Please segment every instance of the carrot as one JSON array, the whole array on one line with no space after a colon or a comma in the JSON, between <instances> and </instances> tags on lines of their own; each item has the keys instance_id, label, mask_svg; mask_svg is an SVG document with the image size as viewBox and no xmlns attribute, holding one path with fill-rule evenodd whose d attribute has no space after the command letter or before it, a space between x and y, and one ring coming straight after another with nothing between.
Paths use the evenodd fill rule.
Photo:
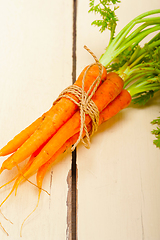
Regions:
<instances>
[{"instance_id":1,"label":"carrot","mask_svg":"<svg viewBox=\"0 0 160 240\"><path fill-rule=\"evenodd\" d=\"M2 207L2 206L13 192L15 189L15 196L17 193L17 189L19 185L23 180L27 180L29 182L33 185L37 187L39 187L27 179L24 178L23 173L25 173L29 168L33 162L34 161L34 157L37 156L33 154L29 159L26 165L25 165L21 171L19 168L19 173L11 180L2 186L1 187L1 188L8 184L14 180L16 179L16 180L11 190L5 199L1 202L0 207ZM40 190L42 190L48 193L48 192L43 189Z\"/></svg>"},{"instance_id":2,"label":"carrot","mask_svg":"<svg viewBox=\"0 0 160 240\"><path fill-rule=\"evenodd\" d=\"M23 168L22 170L17 169L19 170L19 173L13 178L6 183L1 186L0 185L0 189L4 187L9 184L15 180L16 180L13 187L11 191L4 201L0 204L0 208L3 204L8 198L15 189L15 196L17 191L18 186L22 180L24 180L23 174L28 168L29 170L30 165L33 163L34 159L38 154L41 151L42 147L46 144L44 143L43 145L32 154L27 163Z\"/></svg>"},{"instance_id":3,"label":"carrot","mask_svg":"<svg viewBox=\"0 0 160 240\"><path fill-rule=\"evenodd\" d=\"M112 117L116 115L118 112L127 107L130 105L132 99L130 94L127 90L123 89L119 95L100 113L99 124L99 125L108 120Z\"/></svg>"},{"instance_id":4,"label":"carrot","mask_svg":"<svg viewBox=\"0 0 160 240\"><path fill-rule=\"evenodd\" d=\"M38 148L62 126L73 114L77 111L78 107L74 102L67 98L63 97L52 106L45 118L41 123L40 125L30 137L30 138L25 141L22 145L15 153L11 159L5 161L0 171L0 173L5 169L12 169L16 164L21 162L31 155ZM87 93L90 87L99 75L99 68L97 65L93 65L89 70L85 78L85 82L84 89ZM81 73L78 78L74 85L81 87L84 74L85 74L87 67L81 72ZM106 79L106 75L107 75L105 68L103 66L103 73L101 78L102 82ZM78 101L77 97L76 97L72 94L65 94L71 96L73 99Z\"/></svg>"},{"instance_id":5,"label":"carrot","mask_svg":"<svg viewBox=\"0 0 160 240\"><path fill-rule=\"evenodd\" d=\"M36 177L37 181L37 185L39 188L40 190L42 187L42 182L47 171L50 165L56 160L59 155L66 151L69 147L75 143L78 138L79 134L80 133L76 133L76 134L66 141L65 143L49 160L38 169ZM89 130L91 130L91 124L89 124L88 129Z\"/></svg>"},{"instance_id":6,"label":"carrot","mask_svg":"<svg viewBox=\"0 0 160 240\"><path fill-rule=\"evenodd\" d=\"M54 155L51 159L38 169L37 175L36 176L37 182L37 186L39 189L37 204L36 205L32 212L25 218L21 226L20 232L20 236L22 236L22 229L25 222L36 210L38 207L39 203L42 190L42 185L44 177L50 165L55 161L57 157L71 146L78 138L78 134L77 134L74 136L65 143ZM17 181L17 185L16 188L18 188L19 183L20 185L20 180L18 183Z\"/></svg>"},{"instance_id":7,"label":"carrot","mask_svg":"<svg viewBox=\"0 0 160 240\"><path fill-rule=\"evenodd\" d=\"M1 149L0 150L0 156L5 156L14 152L31 136L38 127L40 124L45 118L46 113L45 112L42 116L37 119L26 128L19 133L11 140Z\"/></svg>"},{"instance_id":8,"label":"carrot","mask_svg":"<svg viewBox=\"0 0 160 240\"><path fill-rule=\"evenodd\" d=\"M57 131L54 135L49 142L48 142L37 156L34 161L30 168L24 175L27 176L34 172L35 171L52 157L61 146L71 137L76 133L79 132L80 126L80 112L78 111ZM109 73L105 82L103 82L94 95L92 99L94 103L95 103L99 111L100 112L122 91L123 87L123 80L115 73ZM91 120L90 116L86 114L86 118L85 123L87 126L88 124ZM10 162L4 165L2 165L2 169L6 168L10 168Z\"/></svg>"},{"instance_id":9,"label":"carrot","mask_svg":"<svg viewBox=\"0 0 160 240\"><path fill-rule=\"evenodd\" d=\"M20 172L16 175L10 180L4 184L0 186L0 190L1 189L7 185L11 183L15 180L19 178L20 175L22 175ZM37 155L34 156L34 153L29 159L29 160L25 166L24 167L22 171L21 169L21 172L25 172L26 169L29 168L29 167L33 161L35 156Z\"/></svg>"},{"instance_id":10,"label":"carrot","mask_svg":"<svg viewBox=\"0 0 160 240\"><path fill-rule=\"evenodd\" d=\"M10 181L2 186L0 187L3 187L12 181L16 179L16 180L10 192L7 196L2 202L0 205L0 207L4 204L9 197L16 188L17 184L18 186L19 184L23 179L22 173L28 170L34 159L34 157L31 157L25 166L21 171L21 173L19 173Z\"/></svg>"},{"instance_id":11,"label":"carrot","mask_svg":"<svg viewBox=\"0 0 160 240\"><path fill-rule=\"evenodd\" d=\"M12 224L13 224L9 219L5 217L5 216L1 211L0 209L0 214L2 215L4 219ZM0 226L4 232L5 232L7 236L9 236L8 232L7 232L1 223L0 221Z\"/></svg>"}]
</instances>

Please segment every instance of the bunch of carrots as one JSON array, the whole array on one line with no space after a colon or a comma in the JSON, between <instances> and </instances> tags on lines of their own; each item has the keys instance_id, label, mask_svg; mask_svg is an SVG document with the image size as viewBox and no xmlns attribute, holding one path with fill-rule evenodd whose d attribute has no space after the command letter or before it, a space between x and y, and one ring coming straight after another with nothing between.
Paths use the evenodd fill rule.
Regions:
<instances>
[{"instance_id":1,"label":"bunch of carrots","mask_svg":"<svg viewBox=\"0 0 160 240\"><path fill-rule=\"evenodd\" d=\"M33 211L37 208L40 198L43 180L47 171L60 154L61 154L74 145L77 141L79 139L82 121L80 107L81 109L81 99L77 98L77 96L68 91L65 95L55 101L51 108L29 126L17 135L0 150L0 156L5 156L10 155L2 164L0 171L1 174L5 169L10 170L17 166L18 174L11 180L2 186L3 187L13 181L15 181L13 186L9 194L0 205L0 208L7 199L15 190L16 193L19 184L25 180L28 180L31 175L36 174L39 191L37 206ZM125 89L124 80L118 72L114 71L110 64L127 49L131 48L133 53L141 40L149 34L158 30L160 30L160 18L147 18L145 17L150 15L160 13L160 10L155 10L142 14L129 23L110 43L106 51L102 56L99 61L102 67L102 74L100 75L100 69L98 64L94 64L90 66L85 67L74 84L75 87L83 88L89 97L94 89L94 85L99 77L101 78L95 92L90 100L96 105L99 113L98 126L115 115L121 110L127 107L135 96L134 86L133 84L132 91ZM82 141L88 133L92 133L93 122L94 120L86 110L84 121L84 127L82 130ZM160 82L153 83L153 80L151 86L148 91L157 92L160 88ZM141 27L138 26L129 36L129 33L135 25L142 23ZM156 48L160 45L159 39L156 39L153 47ZM20 168L20 163L27 159L29 159L24 167ZM137 81L144 81L144 79L140 76ZM138 92L140 94L145 93L144 89ZM131 81L129 76L126 81ZM139 76L134 77L134 81ZM144 51L142 51L143 56L144 58Z\"/></svg>"},{"instance_id":2,"label":"bunch of carrots","mask_svg":"<svg viewBox=\"0 0 160 240\"><path fill-rule=\"evenodd\" d=\"M5 156L9 154L13 154L4 161L1 167L1 172L6 169L10 170L14 167L17 167L19 172L15 178L15 182L10 193L0 206L2 205L14 190L17 191L18 186L24 179L28 179L31 175L37 172L37 185L39 189L39 196L42 189L42 184L45 174L50 166L58 156L75 143L79 135L81 121L80 120L80 112L76 104L71 101L70 99L63 97L51 107L51 109L20 133L4 147L0 151L0 155ZM115 73L109 73L108 75L104 67L100 85L92 98L92 100L96 105L100 113L99 116L99 125L116 114L122 109L128 106L131 101L131 96L127 90L123 89L124 81ZM84 88L86 92L93 82L99 75L99 69L97 65L93 65L86 75ZM92 124L90 116L87 114L85 118L85 123L89 133L92 128ZM81 86L82 82L82 79L86 69L82 71L82 72L75 83L75 85ZM30 157L26 165L21 170L18 165L18 164L25 160L25 159ZM72 97L75 98L74 94Z\"/></svg>"}]
</instances>

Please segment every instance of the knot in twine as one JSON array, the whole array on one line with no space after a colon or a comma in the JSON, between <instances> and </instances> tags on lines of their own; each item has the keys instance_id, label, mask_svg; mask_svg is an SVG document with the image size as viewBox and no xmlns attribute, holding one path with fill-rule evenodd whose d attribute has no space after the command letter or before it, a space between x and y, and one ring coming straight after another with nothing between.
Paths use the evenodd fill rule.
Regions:
<instances>
[{"instance_id":1,"label":"knot in twine","mask_svg":"<svg viewBox=\"0 0 160 240\"><path fill-rule=\"evenodd\" d=\"M72 85L63 90L56 101L63 97L67 98L74 102L79 108L80 112L80 123L81 121L79 136L75 144L72 146L71 151L75 151L74 150L80 141L83 143L86 148L90 148L90 136L92 136L94 132L96 132L98 128L99 120L99 111L96 105L91 98L92 98L98 87L100 83L103 71L103 66L99 62L97 58L91 50L85 46L83 47L92 55L96 62L90 65L89 65L84 74L82 81L82 87L80 87L76 85ZM99 68L99 74L98 76L92 84L87 92L85 92L84 87L85 83L85 79L88 72L93 65L97 65ZM92 128L91 133L89 133L85 122L85 116L87 113L90 117L92 122ZM70 93L75 95L78 99L80 101L77 101L70 96L66 95L66 93ZM86 135L85 136L85 137L82 136Z\"/></svg>"}]
</instances>

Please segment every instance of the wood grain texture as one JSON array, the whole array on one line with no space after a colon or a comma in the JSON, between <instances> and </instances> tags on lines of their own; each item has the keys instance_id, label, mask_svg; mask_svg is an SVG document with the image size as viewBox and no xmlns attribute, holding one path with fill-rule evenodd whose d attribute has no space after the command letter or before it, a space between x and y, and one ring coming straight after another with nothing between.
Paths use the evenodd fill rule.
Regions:
<instances>
[{"instance_id":1,"label":"wood grain texture","mask_svg":"<svg viewBox=\"0 0 160 240\"><path fill-rule=\"evenodd\" d=\"M159 116L160 108L160 103L159 99L155 97L153 101L145 107L137 109L132 105L107 122L100 126L98 131L91 140L91 147L88 151L84 146L80 145L77 151L78 179L78 239L88 240L89 239L95 240L99 239L104 240L108 239L113 240L160 240L160 234L159 224L160 218L160 150L155 147L152 142L154 137L151 133L153 127L150 123L153 119ZM86 65L93 62L92 57L82 48L85 43L99 58L105 49L110 36L106 33L101 34L96 27L89 26L95 18L95 14L88 14L88 5L86 1L79 2L77 26L78 31L77 56L77 72ZM160 8L160 1L142 1L131 1L123 0L117 12L119 20L117 28L117 32L132 19L142 12L156 8Z\"/></svg>"},{"instance_id":2,"label":"wood grain texture","mask_svg":"<svg viewBox=\"0 0 160 240\"><path fill-rule=\"evenodd\" d=\"M13 0L2 1L0 3L0 32L1 36L0 45L0 123L0 148L15 135L43 113L48 110L61 91L72 83L72 27L73 23L72 14L72 1L49 1L29 0L25 1ZM16 196L12 195L1 209L6 216L14 222L13 226L7 222L0 215L0 221L9 234L8 238L0 228L0 239L14 240L23 239L27 240L40 239L46 240L55 239L65 239L67 226L67 206L66 202L68 190L67 177L71 164L71 154L67 153L61 159L53 168L52 172L49 171L44 181L43 188L50 192L50 197L43 192L41 198L40 204L38 210L25 222L22 234L22 238L19 237L20 226L25 217L31 212L36 205L38 190L28 183L21 185ZM9 179L13 176L14 170L11 173L7 172L0 176L0 180L1 184ZM0 190L0 201L2 201L10 189L11 184L5 188ZM30 179L35 182L35 177ZM4 158L0 158L1 164Z\"/></svg>"},{"instance_id":3,"label":"wood grain texture","mask_svg":"<svg viewBox=\"0 0 160 240\"><path fill-rule=\"evenodd\" d=\"M95 19L95 14L88 14L89 6L89 0L77 1L77 22L75 26L73 15L73 1L29 0L25 1L15 0L0 0L0 31L1 35L0 48L0 148L17 133L50 108L52 103L63 89L71 84L73 79L73 68L75 68L74 79L87 64L94 63L93 59L82 46L87 45L99 58L106 48L109 38L109 32L100 33L98 28L91 26L91 22ZM151 133L153 126L149 123L160 114L160 100L156 97L144 108L136 108L132 105L107 122L100 126L98 132L92 137L90 151L80 144L77 149L76 157L77 161L75 194L77 207L76 212L77 240L107 240L160 240L159 224L160 220L160 151L152 143L154 137ZM28 183L21 185L16 196L12 195L0 210L15 224L9 224L0 214L0 221L9 233L8 238L0 227L0 239L15 240L53 240L60 240L64 239L73 240L72 227L72 214L71 161L71 153L68 151L59 157L53 166L48 172L44 181L43 188L50 192L50 196L43 192L41 198L39 208L27 221L24 226L22 238L19 237L20 226L25 217L32 211L36 204L38 192L36 188ZM117 13L119 20L117 28L117 32L134 17L145 11L160 7L159 0L122 0ZM0 177L1 185L14 175L15 169L10 173L6 170ZM7 186L0 190L0 200L2 201L9 191L11 186ZM73 65L73 26L76 27L76 44L74 54L75 61ZM30 179L35 183L35 175ZM0 163L6 158L1 158Z\"/></svg>"}]
</instances>

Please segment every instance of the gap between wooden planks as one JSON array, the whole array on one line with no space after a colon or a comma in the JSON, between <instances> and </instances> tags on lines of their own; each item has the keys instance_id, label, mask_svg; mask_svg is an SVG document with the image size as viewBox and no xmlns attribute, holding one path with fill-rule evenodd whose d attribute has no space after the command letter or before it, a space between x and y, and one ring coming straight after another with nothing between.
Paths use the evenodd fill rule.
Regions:
<instances>
[{"instance_id":1,"label":"gap between wooden planks","mask_svg":"<svg viewBox=\"0 0 160 240\"><path fill-rule=\"evenodd\" d=\"M72 163L71 168L68 174L67 179L68 188L67 201L67 229L66 234L67 240L76 240L77 238L77 178L78 176L77 172L76 153L76 148L72 153ZM73 0L73 21L72 40L72 82L73 84L76 80L76 46L77 40L76 42L77 34L76 36L77 30L77 0Z\"/></svg>"}]
</instances>

